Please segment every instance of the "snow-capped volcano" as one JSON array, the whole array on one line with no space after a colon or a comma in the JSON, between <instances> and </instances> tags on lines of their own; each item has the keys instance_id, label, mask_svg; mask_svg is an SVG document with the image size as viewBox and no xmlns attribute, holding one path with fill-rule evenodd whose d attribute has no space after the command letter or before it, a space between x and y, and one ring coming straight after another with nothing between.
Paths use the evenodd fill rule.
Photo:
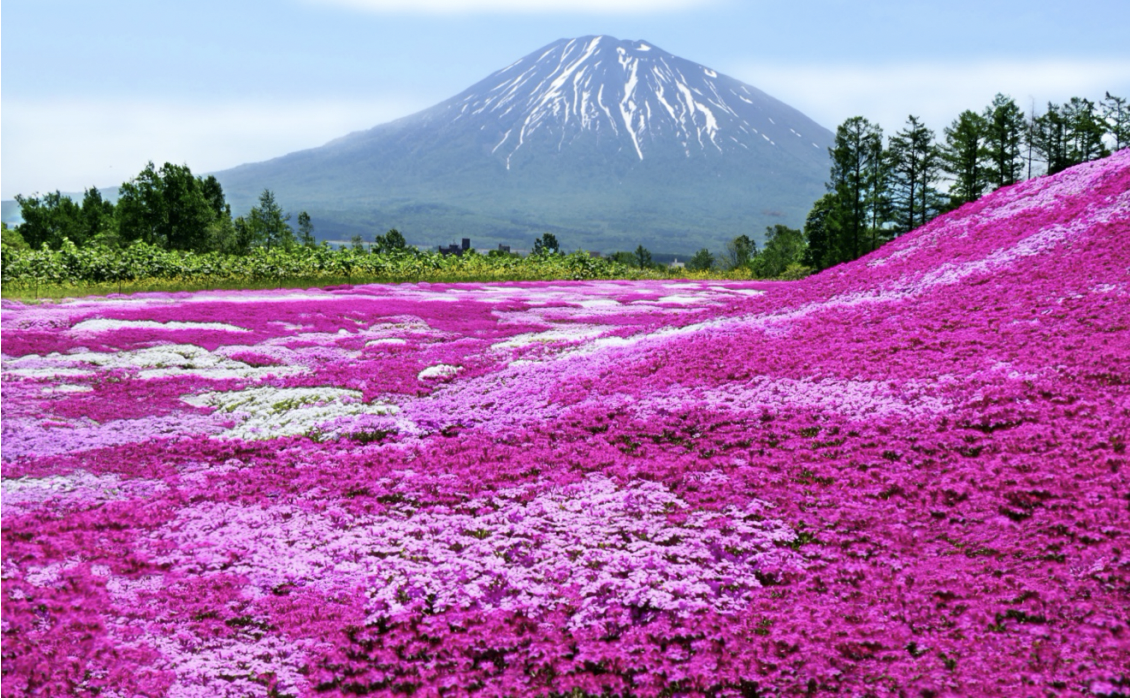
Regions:
<instances>
[{"instance_id":1,"label":"snow-capped volcano","mask_svg":"<svg viewBox=\"0 0 1130 698\"><path fill-rule=\"evenodd\" d=\"M469 236L477 247L502 243L523 248L544 231L554 231L567 248L632 249L639 243L657 251L686 252L705 246L715 250L739 233L759 237L769 224L800 226L813 202L824 192L832 134L796 110L753 87L665 51L647 41L623 41L604 35L556 41L500 70L448 100L412 116L340 138L321 147L217 174L235 206L249 207L264 188L271 188L288 210L308 210L322 236L341 240L353 234L371 235L396 226L414 243L442 243Z\"/></svg>"},{"instance_id":2,"label":"snow-capped volcano","mask_svg":"<svg viewBox=\"0 0 1130 698\"><path fill-rule=\"evenodd\" d=\"M601 35L557 42L499 71L447 103L442 115L454 124L463 120L486 121L506 128L503 137L491 150L510 159L526 142L540 135L559 138L559 149L587 132L618 141L642 160L655 149L681 148L686 156L705 151L724 152L738 148L777 146L777 139L800 139L799 144L820 150L821 146L786 124L778 124L766 108L764 93L705 67L677 57L644 41L623 41ZM825 140L825 131L806 119L802 127L817 139Z\"/></svg>"}]
</instances>

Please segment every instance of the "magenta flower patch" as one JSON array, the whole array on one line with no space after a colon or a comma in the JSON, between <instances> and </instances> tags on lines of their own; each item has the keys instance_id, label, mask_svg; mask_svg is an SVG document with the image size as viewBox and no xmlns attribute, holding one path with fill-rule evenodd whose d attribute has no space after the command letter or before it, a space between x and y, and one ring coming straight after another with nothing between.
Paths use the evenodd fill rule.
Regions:
<instances>
[{"instance_id":1,"label":"magenta flower patch","mask_svg":"<svg viewBox=\"0 0 1130 698\"><path fill-rule=\"evenodd\" d=\"M570 282L372 286L318 290L155 294L32 305L3 302L2 695L214 696L417 695L765 696L784 695L1130 695L1130 206L1130 150L999 191L851 263L799 282Z\"/></svg>"}]
</instances>

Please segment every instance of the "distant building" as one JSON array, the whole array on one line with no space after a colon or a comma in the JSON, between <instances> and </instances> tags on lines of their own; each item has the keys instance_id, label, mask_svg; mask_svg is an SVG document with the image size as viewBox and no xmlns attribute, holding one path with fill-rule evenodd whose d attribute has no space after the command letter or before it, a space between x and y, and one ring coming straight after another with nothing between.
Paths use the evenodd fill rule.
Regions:
<instances>
[{"instance_id":1,"label":"distant building","mask_svg":"<svg viewBox=\"0 0 1130 698\"><path fill-rule=\"evenodd\" d=\"M509 245L504 245L500 243L498 246L498 251L509 254L511 250Z\"/></svg>"},{"instance_id":2,"label":"distant building","mask_svg":"<svg viewBox=\"0 0 1130 698\"><path fill-rule=\"evenodd\" d=\"M685 269L686 264L678 261L677 256L672 263L668 266L673 269Z\"/></svg>"},{"instance_id":3,"label":"distant building","mask_svg":"<svg viewBox=\"0 0 1130 698\"><path fill-rule=\"evenodd\" d=\"M443 255L452 255L459 256L471 249L471 242L469 238L462 238L462 242L461 246L458 246L454 243L448 246L439 246L438 251Z\"/></svg>"}]
</instances>

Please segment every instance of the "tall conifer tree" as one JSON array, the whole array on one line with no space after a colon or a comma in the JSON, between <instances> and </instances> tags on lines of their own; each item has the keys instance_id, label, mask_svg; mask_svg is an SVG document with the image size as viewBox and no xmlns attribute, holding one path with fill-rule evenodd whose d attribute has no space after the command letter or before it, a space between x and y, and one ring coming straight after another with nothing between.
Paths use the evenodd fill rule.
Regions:
<instances>
[{"instance_id":1,"label":"tall conifer tree","mask_svg":"<svg viewBox=\"0 0 1130 698\"><path fill-rule=\"evenodd\" d=\"M1130 145L1130 107L1128 107L1126 98L1114 96L1107 92L1102 103L1103 115L1108 131L1114 138L1116 151Z\"/></svg>"},{"instance_id":2,"label":"tall conifer tree","mask_svg":"<svg viewBox=\"0 0 1130 698\"><path fill-rule=\"evenodd\" d=\"M955 207L977 199L981 196L988 182L990 175L985 166L989 153L986 143L988 120L969 109L959 115L952 125L944 129L945 142L939 149L943 170L954 179L950 192L951 204Z\"/></svg>"},{"instance_id":3,"label":"tall conifer tree","mask_svg":"<svg viewBox=\"0 0 1130 698\"><path fill-rule=\"evenodd\" d=\"M933 185L940 179L941 164L938 150L934 143L934 132L926 127L918 118L912 115L908 119L906 127L891 138L888 156L890 162L893 185L893 198L896 222L899 232L907 232L925 224L937 212L940 196Z\"/></svg>"},{"instance_id":4,"label":"tall conifer tree","mask_svg":"<svg viewBox=\"0 0 1130 698\"><path fill-rule=\"evenodd\" d=\"M998 93L992 103L984 112L985 128L985 149L989 165L985 173L987 185L993 188L1011 185L1020 180L1023 171L1022 146L1024 140L1025 122L1024 114L1012 98Z\"/></svg>"},{"instance_id":5,"label":"tall conifer tree","mask_svg":"<svg viewBox=\"0 0 1130 698\"><path fill-rule=\"evenodd\" d=\"M837 128L834 146L830 150L832 161L831 176L828 188L834 196L834 203L825 223L828 240L826 266L858 258L866 252L868 225L871 219L869 206L874 204L873 191L883 164L882 159L882 132L879 126L862 117L850 117Z\"/></svg>"}]
</instances>

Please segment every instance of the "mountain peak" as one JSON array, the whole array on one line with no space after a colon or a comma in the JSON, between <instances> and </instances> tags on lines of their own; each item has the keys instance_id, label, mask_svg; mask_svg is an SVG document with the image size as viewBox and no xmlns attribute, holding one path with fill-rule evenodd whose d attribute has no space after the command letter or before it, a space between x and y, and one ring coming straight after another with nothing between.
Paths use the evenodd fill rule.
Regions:
<instances>
[{"instance_id":1,"label":"mountain peak","mask_svg":"<svg viewBox=\"0 0 1130 698\"><path fill-rule=\"evenodd\" d=\"M642 242L656 250L686 254L705 246L715 249L739 234L755 236L772 224L802 225L811 204L824 193L832 134L793 108L721 72L673 55L648 41L594 35L555 41L490 75L459 94L422 112L337 139L321 147L219 174L225 190L236 206L251 206L265 186L294 208L318 218L321 232L335 241L392 227L410 232L414 242L441 244L472 236L476 245L503 244L524 247L547 230L573 245L595 250L633 249Z\"/></svg>"},{"instance_id":2,"label":"mountain peak","mask_svg":"<svg viewBox=\"0 0 1130 698\"><path fill-rule=\"evenodd\" d=\"M705 66L682 59L642 40L624 40L598 35L556 41L497 72L446 103L445 117L455 123L463 120L482 121L501 128L500 139L492 146L492 154L504 159L507 167L529 140L543 134L556 138L561 146L593 133L617 144L618 148L642 161L657 150L676 148L685 157L724 154L741 149L780 147L822 148L823 131L806 119L804 124L778 123L783 105L754 88Z\"/></svg>"}]
</instances>

